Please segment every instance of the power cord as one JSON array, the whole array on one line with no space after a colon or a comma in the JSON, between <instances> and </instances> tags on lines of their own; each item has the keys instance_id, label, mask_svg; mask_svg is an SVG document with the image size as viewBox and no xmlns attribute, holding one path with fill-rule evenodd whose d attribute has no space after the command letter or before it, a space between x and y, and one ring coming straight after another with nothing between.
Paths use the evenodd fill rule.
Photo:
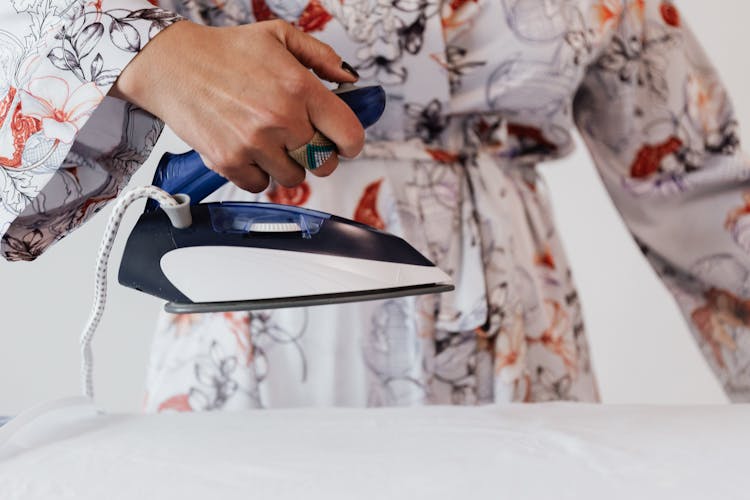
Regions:
<instances>
[{"instance_id":1,"label":"power cord","mask_svg":"<svg viewBox=\"0 0 750 500\"><path fill-rule=\"evenodd\" d=\"M172 195L161 189L154 186L144 186L132 189L119 197L108 220L98 253L95 276L94 300L90 315L80 337L82 389L85 396L93 399L94 395L93 380L93 358L92 343L94 335L103 315L107 297L107 275L109 259L116 235L126 211L133 202L143 198L150 198L156 200L168 215L173 225L179 228L188 227L191 223L189 204L190 200L186 195Z\"/></svg>"}]
</instances>

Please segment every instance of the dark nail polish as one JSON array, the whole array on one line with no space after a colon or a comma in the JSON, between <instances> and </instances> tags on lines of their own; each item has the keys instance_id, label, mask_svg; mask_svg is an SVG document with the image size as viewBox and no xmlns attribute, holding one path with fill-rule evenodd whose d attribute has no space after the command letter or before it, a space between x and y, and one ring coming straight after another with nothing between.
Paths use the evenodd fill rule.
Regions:
<instances>
[{"instance_id":1,"label":"dark nail polish","mask_svg":"<svg viewBox=\"0 0 750 500\"><path fill-rule=\"evenodd\" d=\"M352 75L357 78L359 78L359 74L358 73L350 64L345 61L343 61L341 65L341 68Z\"/></svg>"}]
</instances>

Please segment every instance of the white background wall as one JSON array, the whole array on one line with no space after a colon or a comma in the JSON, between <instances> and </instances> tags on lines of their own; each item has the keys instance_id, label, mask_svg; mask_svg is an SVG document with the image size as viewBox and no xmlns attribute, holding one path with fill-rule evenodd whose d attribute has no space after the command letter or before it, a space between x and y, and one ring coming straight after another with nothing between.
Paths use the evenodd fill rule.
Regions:
<instances>
[{"instance_id":1,"label":"white background wall","mask_svg":"<svg viewBox=\"0 0 750 500\"><path fill-rule=\"evenodd\" d=\"M544 166L559 224L580 289L603 399L609 403L719 403L727 401L702 359L673 301L652 273L625 230L606 195L583 147L568 159ZM94 259L109 209L32 264L0 262L0 414L12 414L38 401L78 393L78 334L89 312ZM98 399L107 409L134 411L139 409L144 382L144 372L154 320L161 304L155 299L116 285L113 275L109 305L96 342ZM750 122L750 68L747 55L750 2L743 0L677 0L677 4L706 47L733 96L741 121ZM134 178L133 185L149 184L156 159L166 150L181 151L180 143L168 132L161 140L151 160ZM110 267L116 275L124 240L120 238ZM121 236L125 235L136 219L138 210L132 210L124 222ZM743 133L744 144L750 144L750 132Z\"/></svg>"}]
</instances>

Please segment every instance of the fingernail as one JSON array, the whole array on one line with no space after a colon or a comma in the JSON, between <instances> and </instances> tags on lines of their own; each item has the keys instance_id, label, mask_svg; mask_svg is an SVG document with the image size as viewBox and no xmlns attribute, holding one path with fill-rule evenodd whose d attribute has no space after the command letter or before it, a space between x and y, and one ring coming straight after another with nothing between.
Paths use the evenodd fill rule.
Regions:
<instances>
[{"instance_id":1,"label":"fingernail","mask_svg":"<svg viewBox=\"0 0 750 500\"><path fill-rule=\"evenodd\" d=\"M344 61L342 61L341 68L352 75L356 78L360 78L358 73L348 62Z\"/></svg>"}]
</instances>

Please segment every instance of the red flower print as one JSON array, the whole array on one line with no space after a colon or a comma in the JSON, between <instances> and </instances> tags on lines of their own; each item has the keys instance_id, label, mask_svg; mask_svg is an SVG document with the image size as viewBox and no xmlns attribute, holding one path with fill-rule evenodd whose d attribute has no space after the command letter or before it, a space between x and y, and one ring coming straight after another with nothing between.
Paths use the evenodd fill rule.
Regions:
<instances>
[{"instance_id":1,"label":"red flower print","mask_svg":"<svg viewBox=\"0 0 750 500\"><path fill-rule=\"evenodd\" d=\"M319 0L311 0L294 25L304 32L311 32L323 30L328 22L333 18L331 14L326 11ZM252 0L252 7L254 16L257 21L262 21L278 19L278 17L264 0Z\"/></svg>"},{"instance_id":2,"label":"red flower print","mask_svg":"<svg viewBox=\"0 0 750 500\"><path fill-rule=\"evenodd\" d=\"M311 0L297 22L298 27L304 32L322 31L328 22L333 18L331 14L326 11L318 0Z\"/></svg>"},{"instance_id":3,"label":"red flower print","mask_svg":"<svg viewBox=\"0 0 750 500\"><path fill-rule=\"evenodd\" d=\"M180 412L189 412L193 410L189 402L189 394L180 394L171 397L161 403L158 407L157 411L159 412L166 411L170 410Z\"/></svg>"},{"instance_id":4,"label":"red flower print","mask_svg":"<svg viewBox=\"0 0 750 500\"><path fill-rule=\"evenodd\" d=\"M20 166L22 161L22 155L25 144L29 137L38 132L41 128L41 121L35 118L24 115L21 111L22 109L21 103L18 103L11 118L10 127L13 138L13 155L9 157L0 156L0 167L16 168ZM16 89L11 87L8 93L0 103L0 126L4 123L9 113L11 104L16 94Z\"/></svg>"},{"instance_id":5,"label":"red flower print","mask_svg":"<svg viewBox=\"0 0 750 500\"><path fill-rule=\"evenodd\" d=\"M268 191L268 197L271 202L281 204L299 206L304 205L309 199L311 192L310 186L306 181L301 184L292 188L287 188L276 184L269 193Z\"/></svg>"},{"instance_id":6,"label":"red flower print","mask_svg":"<svg viewBox=\"0 0 750 500\"><path fill-rule=\"evenodd\" d=\"M451 0L447 8L444 8L441 13L441 22L443 27L447 30L458 28L468 22L472 16L478 12L478 0Z\"/></svg>"},{"instance_id":7,"label":"red flower print","mask_svg":"<svg viewBox=\"0 0 750 500\"><path fill-rule=\"evenodd\" d=\"M471 2L475 2L475 4L477 0L451 0L450 4L450 8L454 11L458 10L466 4Z\"/></svg>"},{"instance_id":8,"label":"red flower print","mask_svg":"<svg viewBox=\"0 0 750 500\"><path fill-rule=\"evenodd\" d=\"M502 147L503 143L497 135L497 131L500 125L500 121L495 121L489 122L483 118L478 121L474 127L474 131L482 143L483 144L489 147Z\"/></svg>"},{"instance_id":9,"label":"red flower print","mask_svg":"<svg viewBox=\"0 0 750 500\"><path fill-rule=\"evenodd\" d=\"M522 314L516 314L511 327L509 328L504 328L500 331L495 344L495 372L504 383L513 383L518 381L522 377L526 364L527 343L525 341L524 324Z\"/></svg>"},{"instance_id":10,"label":"red flower print","mask_svg":"<svg viewBox=\"0 0 750 500\"><path fill-rule=\"evenodd\" d=\"M255 347L253 343L250 327L250 315L245 312L225 312L222 317L235 338L239 353L243 354L245 365L249 366L252 362L254 358Z\"/></svg>"},{"instance_id":11,"label":"red flower print","mask_svg":"<svg viewBox=\"0 0 750 500\"><path fill-rule=\"evenodd\" d=\"M635 11L636 14L641 21L645 21L645 0L636 0L631 4L630 8Z\"/></svg>"},{"instance_id":12,"label":"red flower print","mask_svg":"<svg viewBox=\"0 0 750 500\"><path fill-rule=\"evenodd\" d=\"M577 352L574 339L570 328L570 321L567 313L558 302L547 299L545 302L545 311L549 320L549 327L542 334L539 338L526 337L530 343L540 343L561 359L570 374L574 374L578 371L577 356Z\"/></svg>"},{"instance_id":13,"label":"red flower print","mask_svg":"<svg viewBox=\"0 0 750 500\"><path fill-rule=\"evenodd\" d=\"M79 173L78 168L80 167L74 166L72 167L66 167L62 169L62 172L67 174L71 176L78 183L80 183Z\"/></svg>"},{"instance_id":14,"label":"red flower print","mask_svg":"<svg viewBox=\"0 0 750 500\"><path fill-rule=\"evenodd\" d=\"M595 17L599 25L599 29L603 30L620 15L622 7L620 0L600 0L597 5L594 6Z\"/></svg>"},{"instance_id":15,"label":"red flower print","mask_svg":"<svg viewBox=\"0 0 750 500\"><path fill-rule=\"evenodd\" d=\"M200 322L201 316L196 314L175 314L170 319L171 326L173 326L175 330L175 337L179 337L189 333L194 325Z\"/></svg>"},{"instance_id":16,"label":"red flower print","mask_svg":"<svg viewBox=\"0 0 750 500\"><path fill-rule=\"evenodd\" d=\"M0 126L2 126L9 112L17 91L15 87L10 87L8 92L4 98L0 102Z\"/></svg>"},{"instance_id":17,"label":"red flower print","mask_svg":"<svg viewBox=\"0 0 750 500\"><path fill-rule=\"evenodd\" d=\"M737 224L740 218L750 214L750 191L743 192L743 205L738 206L728 213L727 218L726 216L724 227L728 230L732 230Z\"/></svg>"},{"instance_id":18,"label":"red flower print","mask_svg":"<svg viewBox=\"0 0 750 500\"><path fill-rule=\"evenodd\" d=\"M24 93L27 98L23 100L24 111L28 116L36 118L41 121L44 133L48 138L68 144L74 141L75 136L88 118L104 97L95 84L90 82L77 86L72 89L67 81L58 77L46 76L33 79Z\"/></svg>"},{"instance_id":19,"label":"red flower print","mask_svg":"<svg viewBox=\"0 0 750 500\"><path fill-rule=\"evenodd\" d=\"M383 178L368 185L365 189L356 208L353 219L358 222L362 223L381 230L385 228L385 224L378 212L377 207L377 201Z\"/></svg>"},{"instance_id":20,"label":"red flower print","mask_svg":"<svg viewBox=\"0 0 750 500\"><path fill-rule=\"evenodd\" d=\"M440 149L434 149L426 148L426 152L436 161L440 163L454 163L459 161L459 155L456 153Z\"/></svg>"},{"instance_id":21,"label":"red flower print","mask_svg":"<svg viewBox=\"0 0 750 500\"><path fill-rule=\"evenodd\" d=\"M630 176L634 178L645 178L657 172L663 159L667 156L676 152L682 147L683 143L679 138L672 136L662 143L654 145L644 145L638 152L630 170Z\"/></svg>"},{"instance_id":22,"label":"red flower print","mask_svg":"<svg viewBox=\"0 0 750 500\"><path fill-rule=\"evenodd\" d=\"M529 141L534 145L542 148L546 151L555 152L558 146L547 139L539 128L515 123L509 123L507 127L508 134L514 136L521 142ZM528 149L528 147L524 147L523 149Z\"/></svg>"},{"instance_id":23,"label":"red flower print","mask_svg":"<svg viewBox=\"0 0 750 500\"><path fill-rule=\"evenodd\" d=\"M717 364L722 368L726 366L722 351L722 347L732 350L736 350L737 346L731 334L726 328L731 327L750 327L750 301L744 300L725 290L712 288L704 294L707 303L694 310L691 315L691 319L698 329L703 339L712 349Z\"/></svg>"},{"instance_id":24,"label":"red flower print","mask_svg":"<svg viewBox=\"0 0 750 500\"><path fill-rule=\"evenodd\" d=\"M548 246L543 251L538 253L535 257L535 264L541 266L546 267L550 269L555 269L555 262L550 250Z\"/></svg>"},{"instance_id":25,"label":"red flower print","mask_svg":"<svg viewBox=\"0 0 750 500\"><path fill-rule=\"evenodd\" d=\"M663 19L667 25L674 27L680 27L680 17L679 12L674 5L670 2L661 2L660 8L660 12Z\"/></svg>"},{"instance_id":26,"label":"red flower print","mask_svg":"<svg viewBox=\"0 0 750 500\"><path fill-rule=\"evenodd\" d=\"M278 17L273 13L264 0L252 0L252 6L253 14L257 22L275 19Z\"/></svg>"},{"instance_id":27,"label":"red flower print","mask_svg":"<svg viewBox=\"0 0 750 500\"><path fill-rule=\"evenodd\" d=\"M94 197L86 199L78 211L75 217L76 224L79 224L101 208L108 202L115 198L116 194L102 197Z\"/></svg>"}]
</instances>

